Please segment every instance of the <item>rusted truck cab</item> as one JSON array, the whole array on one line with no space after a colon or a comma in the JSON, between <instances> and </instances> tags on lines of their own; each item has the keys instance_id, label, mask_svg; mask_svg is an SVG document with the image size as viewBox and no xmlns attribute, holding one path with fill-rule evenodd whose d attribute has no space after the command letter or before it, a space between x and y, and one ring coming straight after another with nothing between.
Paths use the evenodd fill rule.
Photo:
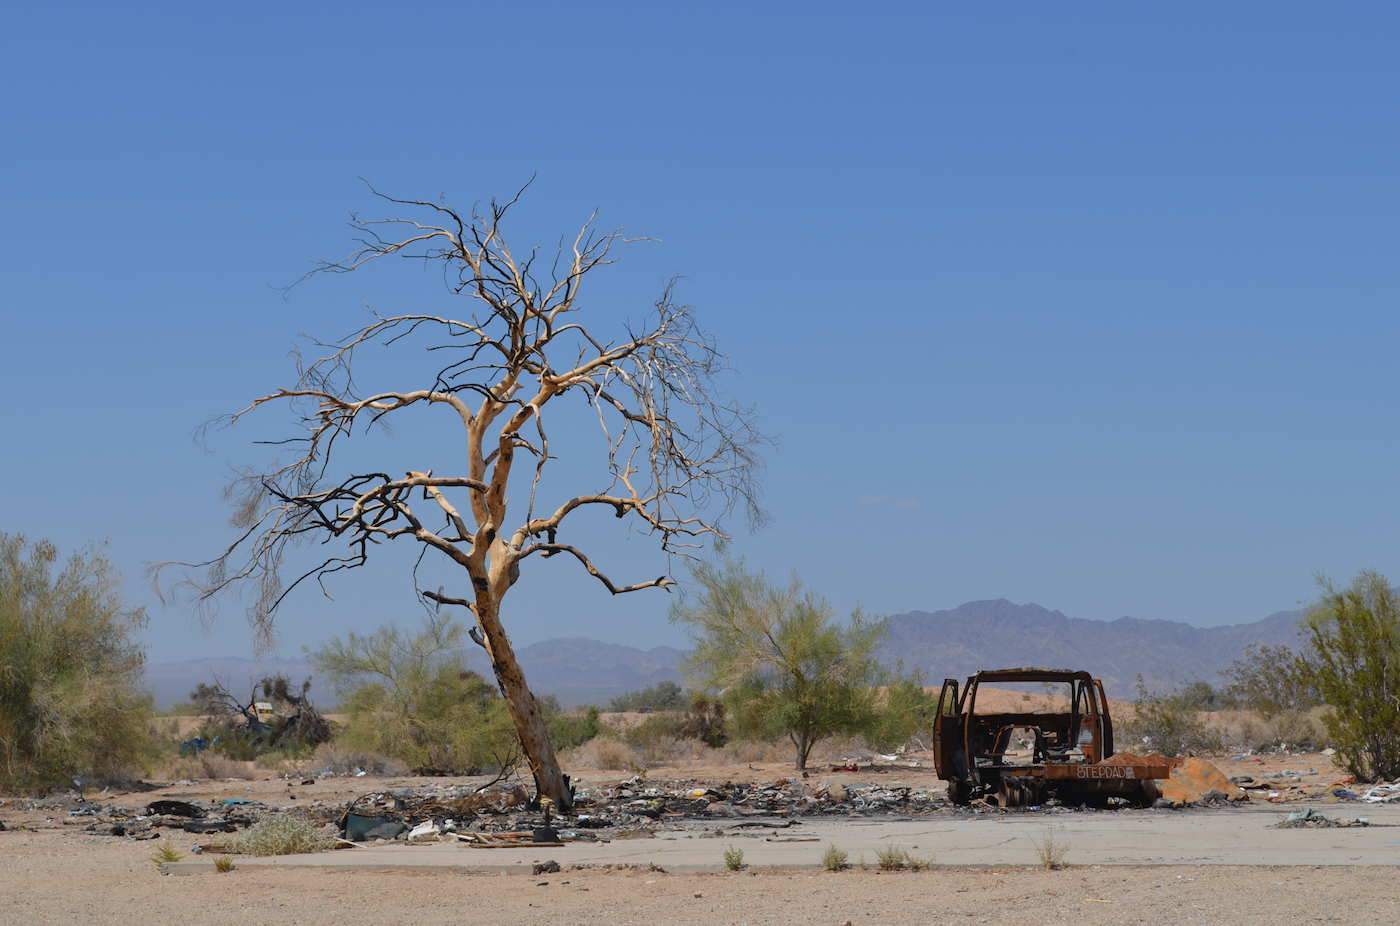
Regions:
<instances>
[{"instance_id":1,"label":"rusted truck cab","mask_svg":"<svg viewBox=\"0 0 1400 926\"><path fill-rule=\"evenodd\" d=\"M1112 721L1102 683L1083 671L1023 668L980 672L968 678L963 688L953 679L944 680L932 735L938 776L948 782L948 797L955 804L966 804L980 796L1001 807L1034 806L1052 797L1062 803L1109 806L1114 797L1138 806L1150 806L1158 796L1155 780L1169 776L1170 766L1129 756L1115 757ZM988 688L982 708L978 703L979 689ZM1029 685L1040 685L1040 693L1032 694Z\"/></svg>"}]
</instances>

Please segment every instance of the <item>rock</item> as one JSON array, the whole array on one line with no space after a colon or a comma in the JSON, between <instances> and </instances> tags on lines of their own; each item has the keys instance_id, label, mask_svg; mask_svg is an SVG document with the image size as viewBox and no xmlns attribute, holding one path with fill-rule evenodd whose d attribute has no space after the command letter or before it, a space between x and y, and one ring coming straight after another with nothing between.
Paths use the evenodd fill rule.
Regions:
<instances>
[{"instance_id":1,"label":"rock","mask_svg":"<svg viewBox=\"0 0 1400 926\"><path fill-rule=\"evenodd\" d=\"M553 859L533 865L532 870L534 875L538 875L546 873L559 873L561 869L560 865Z\"/></svg>"}]
</instances>

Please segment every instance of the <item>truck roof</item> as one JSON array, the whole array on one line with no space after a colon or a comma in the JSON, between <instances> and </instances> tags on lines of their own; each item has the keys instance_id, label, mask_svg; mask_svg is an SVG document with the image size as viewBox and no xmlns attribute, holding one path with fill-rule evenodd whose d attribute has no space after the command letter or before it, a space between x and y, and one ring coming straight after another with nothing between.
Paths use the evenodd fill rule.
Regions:
<instances>
[{"instance_id":1,"label":"truck roof","mask_svg":"<svg viewBox=\"0 0 1400 926\"><path fill-rule=\"evenodd\" d=\"M1068 682L1077 680L1092 681L1091 675L1085 671L1030 667L1022 668L980 671L973 676L968 681L1037 682Z\"/></svg>"}]
</instances>

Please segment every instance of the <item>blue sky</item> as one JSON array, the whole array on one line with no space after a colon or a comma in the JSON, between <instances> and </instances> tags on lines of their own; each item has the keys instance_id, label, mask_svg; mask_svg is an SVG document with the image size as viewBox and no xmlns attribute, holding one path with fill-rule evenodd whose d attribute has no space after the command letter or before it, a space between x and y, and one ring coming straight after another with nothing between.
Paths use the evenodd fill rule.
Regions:
<instances>
[{"instance_id":1,"label":"blue sky","mask_svg":"<svg viewBox=\"0 0 1400 926\"><path fill-rule=\"evenodd\" d=\"M1371 565L1398 577L1396 384L1400 64L1392 49L1400 15L1392 5L1177 4L1157 10L1119 5L459 5L419 7L339 4L13 6L0 29L3 224L0 228L0 383L5 389L0 476L9 491L0 527L71 547L105 539L135 602L151 604L151 659L249 654L249 635L234 602L209 636L148 592L143 563L211 555L231 538L219 490L230 468L265 459L256 441L285 435L276 413L195 444L199 424L291 379L287 353L301 332L334 339L362 323L367 312L443 304L441 279L407 264L302 285L285 301L276 289L349 246L348 211L378 211L358 176L395 195L471 203L509 194L536 175L512 225L517 240L550 247L598 208L602 225L662 240L633 246L594 282L593 323L607 330L640 316L672 273L741 374L729 388L757 406L780 448L768 456L769 529L736 535L736 549L778 577L795 568L842 610L932 610L986 597L1036 602L1082 618L1167 618L1203 625L1252 621L1311 596L1314 571L1345 577ZM535 565L505 603L516 643L574 635L644 646L679 643L661 591L618 599L559 559ZM331 588L336 600L299 594L282 613L282 654L348 629L416 619L405 549ZM649 578L666 565L646 541L599 520L589 543L620 581ZM429 429L396 433L392 452L409 457L443 437Z\"/></svg>"}]
</instances>

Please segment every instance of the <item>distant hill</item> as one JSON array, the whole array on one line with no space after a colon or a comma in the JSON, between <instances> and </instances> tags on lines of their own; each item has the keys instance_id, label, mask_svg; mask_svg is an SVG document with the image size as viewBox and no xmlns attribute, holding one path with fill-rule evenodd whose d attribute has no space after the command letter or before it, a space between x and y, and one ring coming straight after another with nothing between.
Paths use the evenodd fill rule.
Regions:
<instances>
[{"instance_id":1,"label":"distant hill","mask_svg":"<svg viewBox=\"0 0 1400 926\"><path fill-rule=\"evenodd\" d=\"M534 691L540 695L555 694L566 708L592 702L604 707L610 698L666 680L682 682L678 667L682 652L666 646L646 650L584 638L557 638L521 648L515 652ZM269 659L213 658L163 663L148 663L145 669L146 684L152 689L157 707L164 710L185 699L199 682L211 682L216 675L225 681L235 695L244 696L250 681L281 672L298 685L313 673L305 659ZM313 677L312 701L327 711L336 705L336 697L319 677ZM467 655L471 667L489 679L494 677L484 651L472 645Z\"/></svg>"},{"instance_id":2,"label":"distant hill","mask_svg":"<svg viewBox=\"0 0 1400 926\"><path fill-rule=\"evenodd\" d=\"M683 652L663 645L646 651L630 646L606 643L587 638L555 638L518 649L517 656L533 691L540 695L555 694L565 707L591 703L603 706L612 697L666 680L682 683L678 667ZM472 667L489 678L493 675L483 649L475 648L472 653Z\"/></svg>"},{"instance_id":3,"label":"distant hill","mask_svg":"<svg viewBox=\"0 0 1400 926\"><path fill-rule=\"evenodd\" d=\"M932 685L947 677L962 678L982 669L1036 666L1087 670L1102 679L1111 697L1129 700L1135 696L1134 677L1221 682L1219 672L1240 656L1247 643L1297 646L1300 611L1280 612L1255 623L1206 628L1164 620L1147 621L1126 617L1113 621L1079 620L1034 604L1019 605L1004 600L969 602L953 610L901 614L890 617L890 633L878 655L889 666L901 658L907 668L924 668ZM665 680L683 682L678 668L683 652L666 645L647 650L585 638L556 638L517 649L517 656L535 693L556 695L565 707L589 703L604 705L612 697ZM162 708L184 699L197 682L209 681L217 671L238 693L252 679L281 671L298 684L312 672L304 660L252 660L225 658L147 665L146 676ZM489 679L493 675L483 650L472 645L467 653L471 666ZM311 692L314 701L328 710L336 700L317 678Z\"/></svg>"},{"instance_id":4,"label":"distant hill","mask_svg":"<svg viewBox=\"0 0 1400 926\"><path fill-rule=\"evenodd\" d=\"M930 613L915 611L890 617L890 633L878 653L882 661L892 665L900 658L907 668L920 667L928 673L930 685L939 683L944 677L963 678L979 670L1031 666L1087 670L1102 680L1110 697L1130 699L1136 695L1135 678L1140 672L1149 683L1154 677L1221 683L1219 672L1240 656L1246 644L1287 645L1298 649L1298 623L1305 611L1282 611L1255 623L1205 628L1172 621L1122 618L1110 622L1075 618L1032 604L1020 605L1001 600L968 602L955 609Z\"/></svg>"}]
</instances>

